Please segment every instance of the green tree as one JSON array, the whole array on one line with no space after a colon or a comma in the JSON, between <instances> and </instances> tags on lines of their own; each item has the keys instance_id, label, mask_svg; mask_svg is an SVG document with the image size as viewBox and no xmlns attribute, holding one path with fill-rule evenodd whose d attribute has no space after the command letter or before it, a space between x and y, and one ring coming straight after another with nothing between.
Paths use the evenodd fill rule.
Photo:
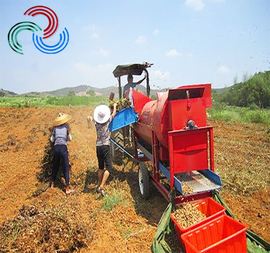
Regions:
<instances>
[{"instance_id":1,"label":"green tree","mask_svg":"<svg viewBox=\"0 0 270 253\"><path fill-rule=\"evenodd\" d=\"M95 96L95 92L92 90L88 90L87 89L86 94L90 96Z\"/></svg>"},{"instance_id":2,"label":"green tree","mask_svg":"<svg viewBox=\"0 0 270 253\"><path fill-rule=\"evenodd\" d=\"M76 96L76 95L75 91L72 91L72 90L68 92L68 96Z\"/></svg>"},{"instance_id":3,"label":"green tree","mask_svg":"<svg viewBox=\"0 0 270 253\"><path fill-rule=\"evenodd\" d=\"M244 82L235 84L228 90L222 94L221 101L227 103L225 104L245 107L256 106L262 108L270 107L270 71L262 73L258 73ZM248 78L243 78L246 79Z\"/></svg>"}]
</instances>

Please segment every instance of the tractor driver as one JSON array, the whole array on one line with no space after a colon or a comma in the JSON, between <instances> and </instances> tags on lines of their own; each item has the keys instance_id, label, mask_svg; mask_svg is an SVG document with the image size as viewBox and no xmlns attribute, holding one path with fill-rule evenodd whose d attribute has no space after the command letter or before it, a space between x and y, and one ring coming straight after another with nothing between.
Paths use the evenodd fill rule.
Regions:
<instances>
[{"instance_id":1,"label":"tractor driver","mask_svg":"<svg viewBox=\"0 0 270 253\"><path fill-rule=\"evenodd\" d=\"M146 76L146 74L144 78L137 82L133 82L133 78L132 74L129 74L127 78L128 83L124 86L123 93L123 97L127 99L132 103L132 92L129 91L136 87L136 85L140 84L141 83L145 80Z\"/></svg>"}]
</instances>

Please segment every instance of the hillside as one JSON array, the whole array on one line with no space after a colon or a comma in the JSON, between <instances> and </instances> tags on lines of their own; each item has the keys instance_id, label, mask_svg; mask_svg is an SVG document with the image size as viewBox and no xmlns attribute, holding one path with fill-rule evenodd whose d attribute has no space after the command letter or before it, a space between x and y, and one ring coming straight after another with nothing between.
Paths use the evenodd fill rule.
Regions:
<instances>
[{"instance_id":1,"label":"hillside","mask_svg":"<svg viewBox=\"0 0 270 253\"><path fill-rule=\"evenodd\" d=\"M111 92L114 92L117 97L118 95L118 87L114 86L111 86L103 88L99 88L87 85L78 85L80 86L71 87L67 87L55 90L50 91L36 92L30 92L22 94L20 95L33 96L66 96L72 93L72 94L80 96L84 96L87 95L87 92L95 92L96 97L97 96L103 96L108 97ZM145 93L146 92L146 88L144 86L140 85L139 84L138 89ZM154 90L151 90L151 94L157 94L155 93L159 90L152 89Z\"/></svg>"},{"instance_id":2,"label":"hillside","mask_svg":"<svg viewBox=\"0 0 270 253\"><path fill-rule=\"evenodd\" d=\"M14 92L2 89L0 89L0 97L7 96L13 96L18 95Z\"/></svg>"},{"instance_id":3,"label":"hillside","mask_svg":"<svg viewBox=\"0 0 270 253\"><path fill-rule=\"evenodd\" d=\"M238 83L230 87L226 88L221 91L216 90L216 97L218 101L223 102L229 105L244 107L253 107L266 108L270 107L270 71L261 72L257 73L247 80L248 81Z\"/></svg>"},{"instance_id":4,"label":"hillside","mask_svg":"<svg viewBox=\"0 0 270 253\"><path fill-rule=\"evenodd\" d=\"M87 91L92 90L94 90L94 88L90 86L86 85L78 85L80 86L70 87L65 87L63 88L50 91L48 91L38 92L39 95L59 96L65 96L71 93L71 92L77 94L85 95ZM25 93L28 95L30 94L31 96L31 92L29 93ZM36 96L36 93L35 94Z\"/></svg>"}]
</instances>

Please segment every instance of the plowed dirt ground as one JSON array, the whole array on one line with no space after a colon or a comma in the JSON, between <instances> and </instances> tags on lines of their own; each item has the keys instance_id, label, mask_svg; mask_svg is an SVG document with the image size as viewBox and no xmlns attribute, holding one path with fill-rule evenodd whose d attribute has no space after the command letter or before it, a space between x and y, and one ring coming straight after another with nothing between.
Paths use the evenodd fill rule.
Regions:
<instances>
[{"instance_id":1,"label":"plowed dirt ground","mask_svg":"<svg viewBox=\"0 0 270 253\"><path fill-rule=\"evenodd\" d=\"M91 108L85 107L59 107L55 108L0 108L0 220L1 226L7 227L7 223L17 225L8 241L0 241L0 251L7 252L18 249L25 252L52 252L58 248L60 252L69 252L79 250L83 252L150 252L151 243L159 220L167 204L161 195L154 188L150 200L146 201L140 197L137 182L137 167L124 158L120 166L116 164L107 188L109 198L101 199L95 192L97 162L95 152L95 128L88 128L86 118L91 112ZM265 126L250 124L244 125L219 122L209 122L214 126L216 167L224 182L222 195L240 221L248 224L250 228L270 242L269 228L270 224L270 139ZM57 188L47 188L48 184L47 170L49 166L45 157L48 145L49 129L57 113L62 111L71 114L73 118L71 125L74 140L68 145L71 164L71 182L76 191L73 195L65 196L60 182ZM34 229L25 232L18 224L22 221L14 220L23 206L36 206L41 218L45 212L59 222L71 224L75 223L81 228L74 227L75 231L81 231L81 238L77 238L67 241L71 246L67 249L61 244L55 245L57 238L50 229L46 230L46 240L40 240ZM33 217L38 217L33 214L28 217L30 224L36 222ZM42 220L40 224L46 225L46 221ZM69 236L73 235L71 230Z\"/></svg>"}]
</instances>

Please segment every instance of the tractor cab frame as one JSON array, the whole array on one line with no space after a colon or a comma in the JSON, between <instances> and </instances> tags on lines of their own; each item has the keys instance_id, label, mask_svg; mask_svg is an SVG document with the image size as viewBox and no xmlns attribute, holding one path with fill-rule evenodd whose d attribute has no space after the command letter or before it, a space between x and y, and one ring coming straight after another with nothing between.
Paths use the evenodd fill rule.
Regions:
<instances>
[{"instance_id":1,"label":"tractor cab frame","mask_svg":"<svg viewBox=\"0 0 270 253\"><path fill-rule=\"evenodd\" d=\"M153 64L145 62L142 64L134 64L120 65L116 66L116 67L113 72L114 77L116 77L118 81L118 93L120 100L122 97L122 92L121 77L123 76L130 75L128 74L139 76L143 74L141 73L145 73L146 77L146 91L148 98L150 95L150 90L149 77L149 73L147 70L147 68L151 67Z\"/></svg>"}]
</instances>

